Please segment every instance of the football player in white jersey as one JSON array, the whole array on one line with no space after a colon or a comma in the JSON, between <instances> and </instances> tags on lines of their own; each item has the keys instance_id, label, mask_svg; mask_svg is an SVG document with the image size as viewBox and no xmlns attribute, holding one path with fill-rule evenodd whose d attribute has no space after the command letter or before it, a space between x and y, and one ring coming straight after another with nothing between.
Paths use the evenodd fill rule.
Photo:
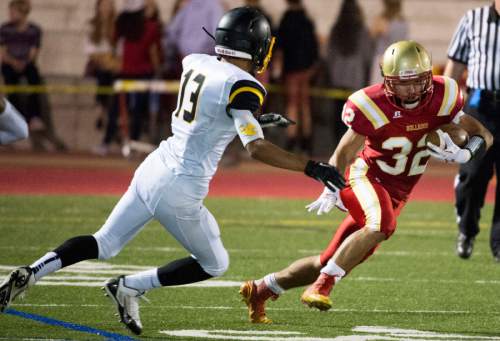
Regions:
<instances>
[{"instance_id":1,"label":"football player in white jersey","mask_svg":"<svg viewBox=\"0 0 500 341\"><path fill-rule=\"evenodd\" d=\"M8 144L28 137L28 126L26 122L23 117L9 101L1 96L0 97L0 145Z\"/></svg>"},{"instance_id":2,"label":"football player in white jersey","mask_svg":"<svg viewBox=\"0 0 500 341\"><path fill-rule=\"evenodd\" d=\"M238 135L247 150L253 158L273 166L301 172L320 181L333 190L345 187L344 179L335 167L307 159L285 151L264 139L261 126L254 115L259 112L267 92L253 76L254 72L263 71L270 59L274 41L268 22L260 12L250 7L240 7L230 11L222 17L215 32L216 56L193 54L184 59L177 109L172 113L172 136L163 142L138 167L127 191L119 201L102 227L94 234L70 239L29 266L21 267L13 271L0 287L0 310L5 310L15 297L46 275L77 262L89 259L108 259L114 256L152 219L156 219L192 255L150 270L109 280L104 288L117 307L122 322L136 335L142 332L138 300L147 290L160 287L193 283L222 275L228 268L229 258L221 240L218 223L202 202L208 193L209 183L228 144Z\"/></svg>"}]
</instances>

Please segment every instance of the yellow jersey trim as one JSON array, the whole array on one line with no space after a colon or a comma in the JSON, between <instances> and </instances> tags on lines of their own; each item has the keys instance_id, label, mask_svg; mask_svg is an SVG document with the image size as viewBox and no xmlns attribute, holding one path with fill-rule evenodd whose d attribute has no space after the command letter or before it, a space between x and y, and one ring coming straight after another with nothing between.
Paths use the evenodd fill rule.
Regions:
<instances>
[{"instance_id":1,"label":"yellow jersey trim","mask_svg":"<svg viewBox=\"0 0 500 341\"><path fill-rule=\"evenodd\" d=\"M437 116L446 116L450 115L453 108L457 100L459 91L457 82L450 78L443 76L445 89L444 90L444 94L442 103Z\"/></svg>"},{"instance_id":2,"label":"yellow jersey trim","mask_svg":"<svg viewBox=\"0 0 500 341\"><path fill-rule=\"evenodd\" d=\"M362 89L352 95L350 99L361 111L364 115L372 124L376 130L390 122L382 111L366 94Z\"/></svg>"}]
</instances>

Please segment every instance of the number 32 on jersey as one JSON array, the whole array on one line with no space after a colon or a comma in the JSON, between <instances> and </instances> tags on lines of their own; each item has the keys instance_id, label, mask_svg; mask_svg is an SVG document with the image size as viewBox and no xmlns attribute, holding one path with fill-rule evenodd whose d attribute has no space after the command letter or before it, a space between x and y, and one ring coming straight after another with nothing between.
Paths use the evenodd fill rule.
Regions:
<instances>
[{"instance_id":1,"label":"number 32 on jersey","mask_svg":"<svg viewBox=\"0 0 500 341\"><path fill-rule=\"evenodd\" d=\"M406 137L391 137L383 142L382 148L388 150L400 149L400 152L393 155L395 162L394 167L381 160L377 160L376 162L380 169L386 173L396 176L401 174L405 171L409 158L408 156L411 152L413 148L412 142ZM411 161L410 168L408 172L408 176L412 176L422 174L425 170L427 162L422 162L423 158L430 156L429 150L425 149L416 153ZM421 148L426 146L425 139L427 135L425 135L417 142L417 147Z\"/></svg>"},{"instance_id":2,"label":"number 32 on jersey","mask_svg":"<svg viewBox=\"0 0 500 341\"><path fill-rule=\"evenodd\" d=\"M185 73L181 88L181 91L178 100L178 105L173 115L173 116L181 118L188 123L190 123L195 119L198 101L200 92L206 77L202 74L198 74L193 77L193 70L189 70L189 71Z\"/></svg>"}]
</instances>

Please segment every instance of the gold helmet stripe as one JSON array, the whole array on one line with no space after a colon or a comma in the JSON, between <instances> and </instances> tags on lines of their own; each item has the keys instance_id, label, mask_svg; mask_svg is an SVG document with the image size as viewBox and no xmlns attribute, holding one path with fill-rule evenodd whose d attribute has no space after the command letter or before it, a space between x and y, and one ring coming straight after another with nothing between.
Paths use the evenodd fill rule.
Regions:
<instances>
[{"instance_id":1,"label":"gold helmet stripe","mask_svg":"<svg viewBox=\"0 0 500 341\"><path fill-rule=\"evenodd\" d=\"M260 67L257 71L259 74L264 72L267 68L268 64L270 61L272 57L272 54L276 39L277 38L273 37L271 39L269 48L266 56L263 61L261 68Z\"/></svg>"},{"instance_id":2,"label":"gold helmet stripe","mask_svg":"<svg viewBox=\"0 0 500 341\"><path fill-rule=\"evenodd\" d=\"M363 90L361 90L351 95L349 99L360 109L365 116L372 124L375 129L377 129L390 122L380 108L369 98Z\"/></svg>"},{"instance_id":3,"label":"gold helmet stripe","mask_svg":"<svg viewBox=\"0 0 500 341\"><path fill-rule=\"evenodd\" d=\"M365 226L371 230L380 231L382 218L381 207L378 196L373 186L366 175L368 171L369 167L363 159L359 158L351 165L350 170L349 183L366 216L366 221Z\"/></svg>"},{"instance_id":4,"label":"gold helmet stripe","mask_svg":"<svg viewBox=\"0 0 500 341\"><path fill-rule=\"evenodd\" d=\"M441 76L444 80L445 89L442 103L437 116L446 116L450 115L453 108L457 100L458 94L458 85L455 80L444 76Z\"/></svg>"}]
</instances>

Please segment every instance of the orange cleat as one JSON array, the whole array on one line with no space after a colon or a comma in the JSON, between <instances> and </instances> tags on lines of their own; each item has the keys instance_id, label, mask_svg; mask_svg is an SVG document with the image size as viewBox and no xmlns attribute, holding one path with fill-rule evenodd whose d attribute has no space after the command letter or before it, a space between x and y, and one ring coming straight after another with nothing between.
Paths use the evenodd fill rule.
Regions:
<instances>
[{"instance_id":1,"label":"orange cleat","mask_svg":"<svg viewBox=\"0 0 500 341\"><path fill-rule=\"evenodd\" d=\"M275 299L277 298L277 295L273 293L266 287L263 295L258 295L258 288L254 281L247 281L241 285L239 293L242 297L242 301L246 304L248 308L249 319L251 323L269 324L273 321L266 317L265 308L265 301L271 297Z\"/></svg>"},{"instance_id":2,"label":"orange cleat","mask_svg":"<svg viewBox=\"0 0 500 341\"><path fill-rule=\"evenodd\" d=\"M301 298L301 302L311 308L316 308L322 311L329 310L332 306L332 302L329 296L335 282L335 277L329 275L325 273L321 273L315 282L302 294Z\"/></svg>"}]
</instances>

